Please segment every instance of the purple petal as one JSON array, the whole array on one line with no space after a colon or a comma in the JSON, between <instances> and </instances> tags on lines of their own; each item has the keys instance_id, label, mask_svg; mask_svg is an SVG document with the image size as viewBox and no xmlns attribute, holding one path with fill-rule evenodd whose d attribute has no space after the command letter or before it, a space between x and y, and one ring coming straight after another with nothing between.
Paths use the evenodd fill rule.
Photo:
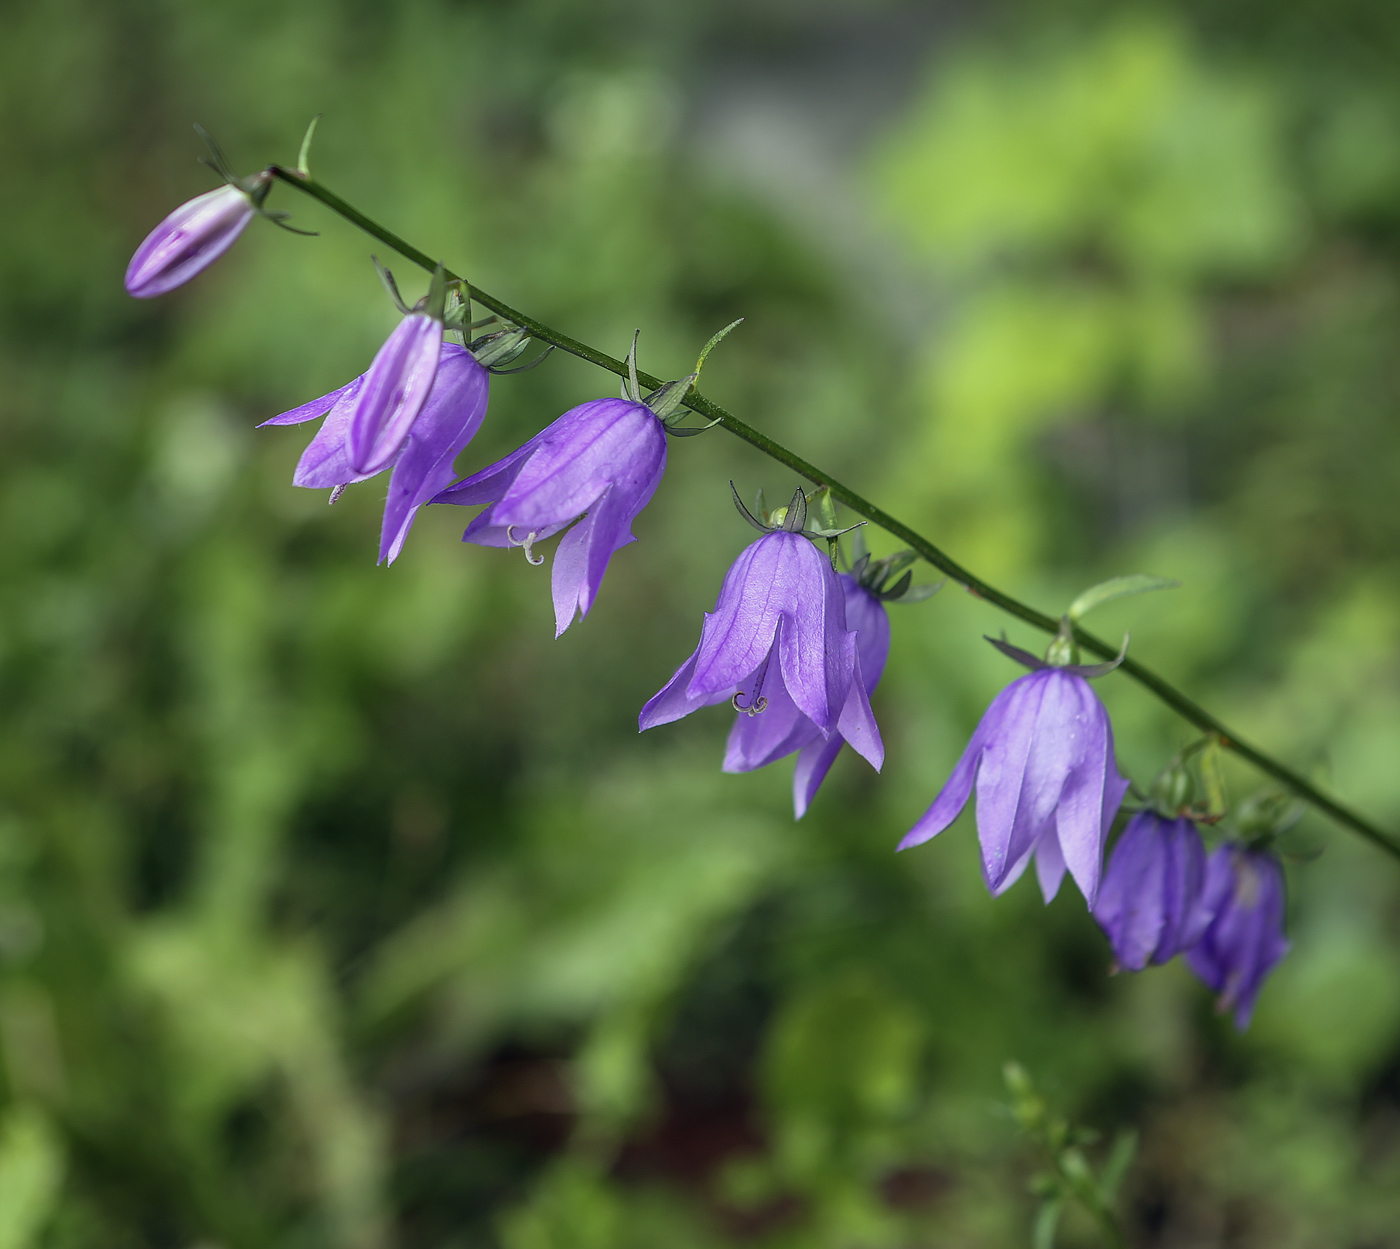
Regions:
<instances>
[{"instance_id":1,"label":"purple petal","mask_svg":"<svg viewBox=\"0 0 1400 1249\"><path fill-rule=\"evenodd\" d=\"M1199 832L1190 820L1183 818L1164 823L1163 918L1161 937L1151 956L1152 963L1163 963L1197 943L1214 916L1202 906L1206 872L1206 854Z\"/></svg>"},{"instance_id":2,"label":"purple petal","mask_svg":"<svg viewBox=\"0 0 1400 1249\"><path fill-rule=\"evenodd\" d=\"M639 732L675 721L702 707L726 701L730 694L725 691L706 696L693 696L687 692L695 671L697 650L679 668L665 687L649 700L639 715Z\"/></svg>"},{"instance_id":3,"label":"purple petal","mask_svg":"<svg viewBox=\"0 0 1400 1249\"><path fill-rule=\"evenodd\" d=\"M580 616L586 616L591 608L611 557L617 550L635 540L630 531L630 517L616 500L610 488L599 498L586 517L571 529L561 541L555 556L552 579L552 588L556 617L556 638L572 623L576 609Z\"/></svg>"},{"instance_id":4,"label":"purple petal","mask_svg":"<svg viewBox=\"0 0 1400 1249\"><path fill-rule=\"evenodd\" d=\"M380 562L392 563L399 554L419 509L453 479L453 462L479 429L487 409L490 374L468 351L454 344L445 343L430 394L412 427L393 470L386 503L381 536Z\"/></svg>"},{"instance_id":5,"label":"purple petal","mask_svg":"<svg viewBox=\"0 0 1400 1249\"><path fill-rule=\"evenodd\" d=\"M1055 820L1060 844L1067 866L1092 910L1096 898L1102 869L1103 845L1110 825L1128 785L1117 774L1111 726L1106 712L1086 680L1074 674L1051 671L1045 677L1063 696L1054 723L1047 722L1041 732L1063 743L1065 775L1057 801Z\"/></svg>"},{"instance_id":6,"label":"purple petal","mask_svg":"<svg viewBox=\"0 0 1400 1249\"><path fill-rule=\"evenodd\" d=\"M852 646L852 676L847 697L837 723L837 732L847 742L878 771L882 768L884 756L883 742L867 694L857 642L847 634L848 644Z\"/></svg>"},{"instance_id":7,"label":"purple petal","mask_svg":"<svg viewBox=\"0 0 1400 1249\"><path fill-rule=\"evenodd\" d=\"M1163 826L1167 823L1152 812L1142 812L1132 818L1114 848L1092 913L1108 937L1118 966L1135 972L1145 967L1163 940L1167 856L1164 852Z\"/></svg>"},{"instance_id":8,"label":"purple petal","mask_svg":"<svg viewBox=\"0 0 1400 1249\"><path fill-rule=\"evenodd\" d=\"M814 741L803 747L798 756L793 779L793 793L795 817L801 819L844 744L844 740L838 735L823 740L819 734Z\"/></svg>"},{"instance_id":9,"label":"purple petal","mask_svg":"<svg viewBox=\"0 0 1400 1249\"><path fill-rule=\"evenodd\" d=\"M807 540L794 534L776 533L763 536L742 551L726 574L713 612L705 614L694 674L687 693L692 697L714 701L730 697L770 654L786 598L785 571L792 542L810 545Z\"/></svg>"},{"instance_id":10,"label":"purple petal","mask_svg":"<svg viewBox=\"0 0 1400 1249\"><path fill-rule=\"evenodd\" d=\"M442 323L424 312L407 314L378 351L356 399L349 442L351 466L360 474L373 474L388 466L400 450L433 385L442 346Z\"/></svg>"},{"instance_id":11,"label":"purple petal","mask_svg":"<svg viewBox=\"0 0 1400 1249\"><path fill-rule=\"evenodd\" d=\"M532 439L507 456L439 493L431 502L468 506L494 502L501 497L534 449L536 442Z\"/></svg>"},{"instance_id":12,"label":"purple petal","mask_svg":"<svg viewBox=\"0 0 1400 1249\"><path fill-rule=\"evenodd\" d=\"M811 542L795 534L772 534L794 540L785 544L779 583L784 597L784 613L792 626L784 630L777 649L783 680L795 703L827 737L835 728L849 691L855 653L854 635L845 628L845 596L827 557Z\"/></svg>"},{"instance_id":13,"label":"purple petal","mask_svg":"<svg viewBox=\"0 0 1400 1249\"><path fill-rule=\"evenodd\" d=\"M1008 700L1021 697L1012 693L1018 685L1014 682L995 697L982 718L948 780L930 807L898 844L897 851L907 849L925 842L943 831L958 817L968 801L981 763L984 744L988 733L998 731Z\"/></svg>"},{"instance_id":14,"label":"purple petal","mask_svg":"<svg viewBox=\"0 0 1400 1249\"><path fill-rule=\"evenodd\" d=\"M849 574L840 574L839 578L844 594L847 629L856 632L858 655L867 693L873 692L878 685L886 665L890 646L890 627L888 613L883 603L865 589Z\"/></svg>"},{"instance_id":15,"label":"purple petal","mask_svg":"<svg viewBox=\"0 0 1400 1249\"><path fill-rule=\"evenodd\" d=\"M251 219L255 211L248 195L236 186L226 185L196 197L174 210L146 237L133 256L125 272L125 289L136 298L150 298L163 294L184 283L210 265L230 247Z\"/></svg>"},{"instance_id":16,"label":"purple petal","mask_svg":"<svg viewBox=\"0 0 1400 1249\"><path fill-rule=\"evenodd\" d=\"M814 740L823 740L820 732L794 703L770 660L761 695L768 700L766 709L757 715L737 714L730 732L722 768L727 773L746 772L764 766L797 750ZM743 684L752 692L753 673ZM780 620L779 631L787 627L785 621Z\"/></svg>"},{"instance_id":17,"label":"purple petal","mask_svg":"<svg viewBox=\"0 0 1400 1249\"><path fill-rule=\"evenodd\" d=\"M1034 854L1037 876L1044 900L1047 906L1057 894L1066 871L1066 865L1057 831L1051 828L1037 842Z\"/></svg>"},{"instance_id":18,"label":"purple petal","mask_svg":"<svg viewBox=\"0 0 1400 1249\"><path fill-rule=\"evenodd\" d=\"M326 414L343 398L353 401L364 379L362 374L336 390L263 422L257 427L290 425L304 422Z\"/></svg>"},{"instance_id":19,"label":"purple petal","mask_svg":"<svg viewBox=\"0 0 1400 1249\"><path fill-rule=\"evenodd\" d=\"M540 435L535 448L495 507L496 523L532 531L583 514L609 486L630 502L657 479L666 457L666 436L654 414L644 405L621 399L594 400L568 412Z\"/></svg>"},{"instance_id":20,"label":"purple petal","mask_svg":"<svg viewBox=\"0 0 1400 1249\"><path fill-rule=\"evenodd\" d=\"M998 731L987 737L976 782L977 802L976 816L986 884L994 896L1009 888L1014 878L1011 869L1020 863L1021 871L1057 800L1063 783L1063 769L1056 778L1054 765L1062 752L1051 742L1038 740L1042 704L1048 696L1057 708L1059 691L1045 680L1045 672L1035 672L1014 681L1002 695L1016 691L1016 697L1007 699Z\"/></svg>"},{"instance_id":21,"label":"purple petal","mask_svg":"<svg viewBox=\"0 0 1400 1249\"><path fill-rule=\"evenodd\" d=\"M1186 954L1189 967L1219 994L1219 1009L1233 1010L1236 1027L1241 1030L1248 1026L1257 996L1268 973L1290 947L1283 933L1285 889L1281 865L1266 851L1248 851L1234 845L1224 845L1211 856L1207 871L1207 891L1219 908L1200 941Z\"/></svg>"},{"instance_id":22,"label":"purple petal","mask_svg":"<svg viewBox=\"0 0 1400 1249\"><path fill-rule=\"evenodd\" d=\"M310 488L331 488L368 479L374 473L358 473L351 467L349 440L355 405L355 392L343 393L327 414L325 420L302 455L294 472L293 485Z\"/></svg>"}]
</instances>

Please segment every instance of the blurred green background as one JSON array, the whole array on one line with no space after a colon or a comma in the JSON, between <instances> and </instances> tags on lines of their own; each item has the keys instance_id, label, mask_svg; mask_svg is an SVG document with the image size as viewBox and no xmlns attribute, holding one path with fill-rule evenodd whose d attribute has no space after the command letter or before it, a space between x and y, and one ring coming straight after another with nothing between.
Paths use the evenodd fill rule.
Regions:
<instances>
[{"instance_id":1,"label":"blurred green background","mask_svg":"<svg viewBox=\"0 0 1400 1249\"><path fill-rule=\"evenodd\" d=\"M992 581L1053 611L1092 580L1137 569L1182 579L1183 589L1107 608L1097 623L1234 723L1380 820L1400 825L1400 430L1400 9L1381 0L903 3L898 0L291 0L9 0L0 7L0 510L0 1247L862 1249L1029 1245L1036 1155L1002 1107L1001 1064L1022 1061L1059 1110L1102 1130L1142 1134L1120 1207L1133 1246L1400 1247L1400 869L1311 818L1295 836L1288 956L1241 1038L1181 966L1110 978L1108 950L1072 886L1046 909L1029 879L994 903L981 886L971 818L909 855L891 849L941 785L983 707L1015 670L980 639L1007 622L958 589L895 614L894 657L875 702L889 751L882 778L846 756L802 823L790 819L790 762L748 776L722 776L723 709L638 737L635 713L692 648L725 566L751 537L729 505L727 481L782 499L795 480L723 432L672 444L670 472L588 618L554 641L546 574L515 554L460 545L461 511L429 508L392 569L374 566L384 479L351 490L335 509L289 480L309 430L253 427L361 371L395 318L355 231L283 187L271 199L318 239L254 225L220 265L174 296L139 304L120 290L127 256L166 211L212 184L189 124L207 125L241 173L292 157L308 116L325 112L312 167L333 189L504 299L617 354L640 325L644 368L675 377L714 328L747 317L706 367L707 392L918 527ZM615 379L558 354L535 373L497 380L486 427L458 463L475 470ZM1105 679L1124 768L1143 784L1188 737L1184 727L1122 678ZM1092 1225L1068 1218L1060 1244L1097 1244Z\"/></svg>"}]
</instances>

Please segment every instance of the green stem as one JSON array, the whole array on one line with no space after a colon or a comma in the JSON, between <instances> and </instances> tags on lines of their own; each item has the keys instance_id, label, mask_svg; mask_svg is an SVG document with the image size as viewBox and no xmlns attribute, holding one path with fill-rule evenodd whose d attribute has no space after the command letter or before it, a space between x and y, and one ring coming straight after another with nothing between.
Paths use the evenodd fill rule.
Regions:
<instances>
[{"instance_id":1,"label":"green stem","mask_svg":"<svg viewBox=\"0 0 1400 1249\"><path fill-rule=\"evenodd\" d=\"M976 595L1022 621L1051 635L1058 632L1060 621L994 588L966 569L923 536L699 392L689 393L684 406L718 424L815 484L827 487L834 499L903 542L919 556ZM1134 679L1198 729L1218 735L1222 744L1345 828L1357 833L1399 860L1400 842L1363 816L1322 792L1303 776L1242 739L1224 723L1143 664L1127 657L1118 669ZM317 200L348 221L430 273L437 269L438 262L368 217L319 182L274 164L267 172ZM573 339L473 286L471 298L500 316L530 331L533 337L625 378L626 362ZM1106 659L1116 658L1117 648L1075 625L1073 632L1078 645ZM655 390L664 380L639 370L640 383ZM465 280L449 269L445 275L450 282Z\"/></svg>"}]
</instances>

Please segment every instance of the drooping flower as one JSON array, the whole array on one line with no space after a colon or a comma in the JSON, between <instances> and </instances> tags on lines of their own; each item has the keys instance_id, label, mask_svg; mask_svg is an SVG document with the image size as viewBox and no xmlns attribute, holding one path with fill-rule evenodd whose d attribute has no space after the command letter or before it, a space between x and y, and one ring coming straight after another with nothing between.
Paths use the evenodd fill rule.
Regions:
<instances>
[{"instance_id":1,"label":"drooping flower","mask_svg":"<svg viewBox=\"0 0 1400 1249\"><path fill-rule=\"evenodd\" d=\"M1195 823L1187 817L1169 818L1146 809L1133 816L1114 848L1092 913L1110 941L1118 967L1132 971L1142 970L1148 963L1161 964L1196 944L1210 921L1212 912L1205 906L1206 852Z\"/></svg>"},{"instance_id":2,"label":"drooping flower","mask_svg":"<svg viewBox=\"0 0 1400 1249\"><path fill-rule=\"evenodd\" d=\"M376 474L394 461L435 383L443 342L443 320L427 311L413 311L404 317L377 353L354 396L346 445L350 468L361 478Z\"/></svg>"},{"instance_id":3,"label":"drooping flower","mask_svg":"<svg viewBox=\"0 0 1400 1249\"><path fill-rule=\"evenodd\" d=\"M767 706L761 714L738 713L727 742L723 770L730 773L746 772L769 764L793 752L799 752L793 779L794 816L800 820L846 741L839 727L828 736L797 708L780 682L766 685ZM869 696L880 680L888 656L890 632L888 616L882 602L848 573L836 576L844 598L845 624L856 636L856 666L852 678Z\"/></svg>"},{"instance_id":4,"label":"drooping flower","mask_svg":"<svg viewBox=\"0 0 1400 1249\"><path fill-rule=\"evenodd\" d=\"M1057 894L1067 868L1092 909L1098 895L1105 838L1129 783L1118 775L1109 717L1085 677L1099 675L1113 665L1049 665L1000 641L992 643L1033 670L1010 683L990 704L951 776L929 809L899 844L901 851L929 840L957 819L976 785L976 812L984 878L992 895L1000 895L1018 879L1034 856L1041 889L1047 903Z\"/></svg>"},{"instance_id":5,"label":"drooping flower","mask_svg":"<svg viewBox=\"0 0 1400 1249\"><path fill-rule=\"evenodd\" d=\"M334 498L346 485L366 479L389 465L393 466L381 535L379 560L390 564L398 555L419 509L453 479L453 461L479 429L487 407L490 373L469 350L452 343L442 343L426 397L398 446L385 463L370 471L358 471L354 464L353 437L362 394L371 375L361 375L339 389L268 421L264 425L296 424L323 416L327 418L299 461L292 481L298 486L332 489Z\"/></svg>"},{"instance_id":6,"label":"drooping flower","mask_svg":"<svg viewBox=\"0 0 1400 1249\"><path fill-rule=\"evenodd\" d=\"M257 211L254 197L242 186L231 183L196 197L175 209L150 233L134 253L125 273L124 286L130 295L143 299L159 296L181 285L209 266L231 246Z\"/></svg>"},{"instance_id":7,"label":"drooping flower","mask_svg":"<svg viewBox=\"0 0 1400 1249\"><path fill-rule=\"evenodd\" d=\"M1218 993L1218 1010L1233 1010L1236 1028L1243 1031L1250 1022L1258 994L1267 975L1291 947L1284 933L1286 887L1281 863L1270 851L1229 843L1217 848L1208 861L1204 905L1213 917L1199 940L1186 954L1187 963L1198 978Z\"/></svg>"},{"instance_id":8,"label":"drooping flower","mask_svg":"<svg viewBox=\"0 0 1400 1249\"><path fill-rule=\"evenodd\" d=\"M532 546L568 528L556 552L551 575L557 637L572 623L576 613L586 617L594 601L613 553L634 540L630 525L656 491L666 464L666 432L660 419L648 405L637 400L605 398L586 402L566 412L510 455L440 492L432 502L463 505L490 504L467 527L462 541L488 546L521 546L532 563L541 563Z\"/></svg>"},{"instance_id":9,"label":"drooping flower","mask_svg":"<svg viewBox=\"0 0 1400 1249\"><path fill-rule=\"evenodd\" d=\"M666 435L694 435L709 427L683 427L685 400L712 348L741 322L736 320L712 336L700 353L693 371L644 395L637 366L637 335L628 354L622 399L596 399L574 407L505 458L441 491L431 502L461 505L489 505L469 523L462 541L487 546L523 548L527 561L536 566L544 562L533 550L535 544L567 530L556 550L550 580L558 638L576 618L588 615L614 552L635 540L630 525L653 496L667 465Z\"/></svg>"},{"instance_id":10,"label":"drooping flower","mask_svg":"<svg viewBox=\"0 0 1400 1249\"><path fill-rule=\"evenodd\" d=\"M805 520L805 502L799 510L800 490L781 527L766 533L742 552L726 575L713 613L706 613L698 648L638 716L641 730L672 722L699 708L727 701L754 723L767 722L755 732L736 727L726 760L726 770L748 770L729 766L740 755L749 768L808 746L845 741L878 769L883 761L883 747L870 705L855 632L847 627L847 597L829 561L801 531ZM884 666L877 630L873 630L871 656ZM814 755L807 767L814 773L818 760Z\"/></svg>"},{"instance_id":11,"label":"drooping flower","mask_svg":"<svg viewBox=\"0 0 1400 1249\"><path fill-rule=\"evenodd\" d=\"M844 595L847 627L856 633L857 665L855 679L861 681L868 697L879 683L888 657L890 634L886 602L914 603L935 594L942 584L912 587L912 574L906 571L917 557L910 550L875 561L866 549L860 530L855 530L852 572L837 575ZM735 773L756 769L798 751L793 780L794 817L801 819L846 741L839 730L827 738L801 713L790 713L771 698L768 713L757 716L739 714L730 732L723 769ZM834 527L823 533L835 532L835 511L825 496L823 524ZM741 511L752 524L757 519L742 506Z\"/></svg>"}]
</instances>

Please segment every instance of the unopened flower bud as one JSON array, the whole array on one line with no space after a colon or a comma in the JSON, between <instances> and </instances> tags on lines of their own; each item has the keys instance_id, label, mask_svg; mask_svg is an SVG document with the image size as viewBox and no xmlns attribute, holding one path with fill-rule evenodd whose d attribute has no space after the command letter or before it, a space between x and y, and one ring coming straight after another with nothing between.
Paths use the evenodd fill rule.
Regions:
<instances>
[{"instance_id":1,"label":"unopened flower bud","mask_svg":"<svg viewBox=\"0 0 1400 1249\"><path fill-rule=\"evenodd\" d=\"M132 257L125 274L125 289L136 298L152 298L178 287L210 265L232 245L257 210L253 196L241 186L228 184L190 200L169 214L146 238Z\"/></svg>"}]
</instances>

